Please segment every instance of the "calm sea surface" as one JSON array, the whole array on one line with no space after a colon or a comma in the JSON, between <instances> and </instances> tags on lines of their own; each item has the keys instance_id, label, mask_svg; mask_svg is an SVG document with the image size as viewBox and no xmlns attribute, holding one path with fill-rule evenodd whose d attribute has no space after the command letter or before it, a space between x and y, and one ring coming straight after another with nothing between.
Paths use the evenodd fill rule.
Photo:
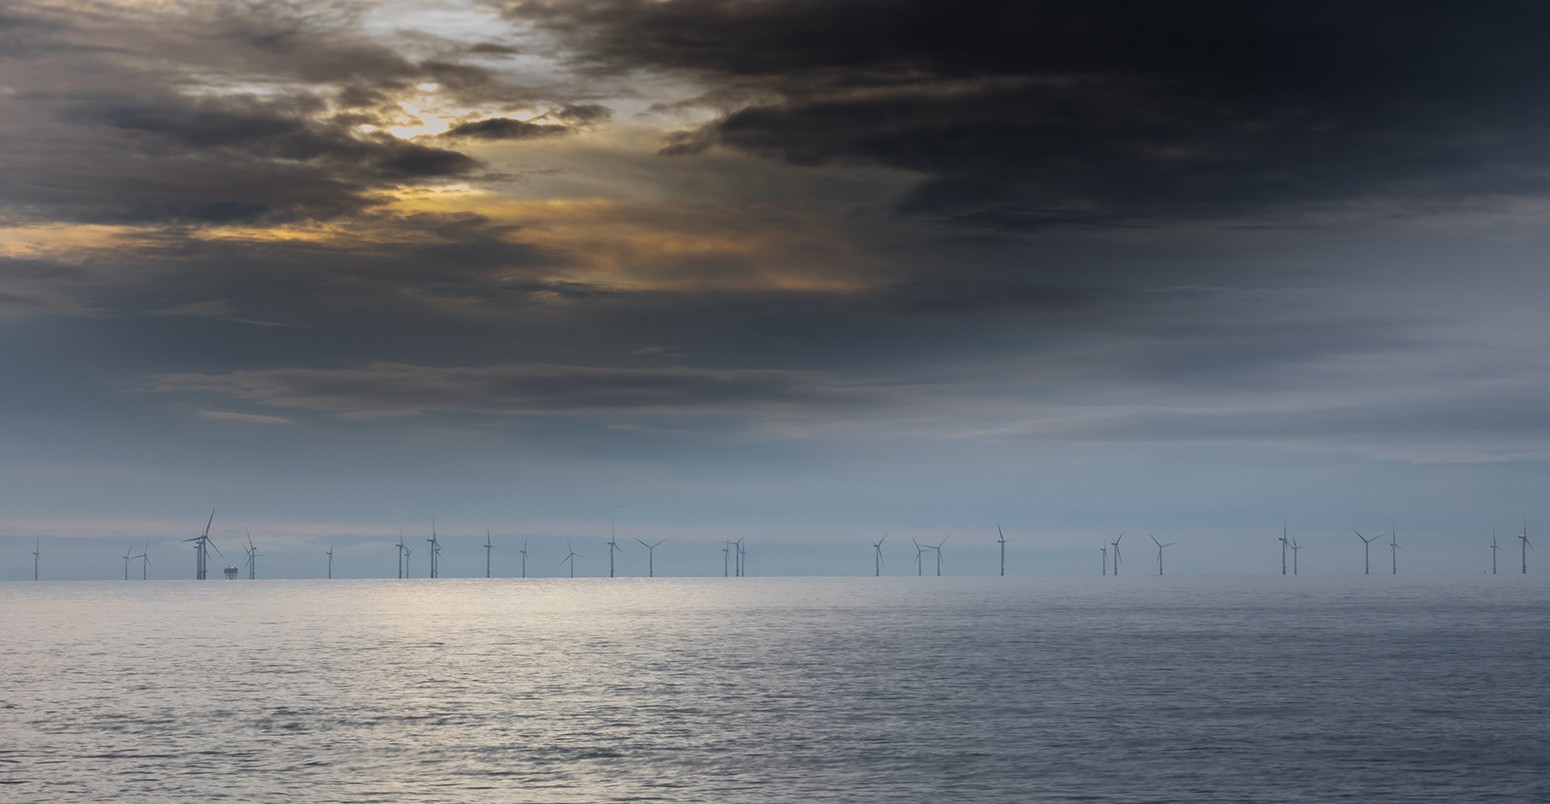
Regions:
<instances>
[{"instance_id":1,"label":"calm sea surface","mask_svg":"<svg viewBox=\"0 0 1550 804\"><path fill-rule=\"evenodd\" d=\"M94 582L0 584L0 801L438 801L459 802L741 801L1208 802L1550 802L1550 586L1535 576L1455 580L1392 578L1117 578L1061 581L997 578Z\"/></svg>"}]
</instances>

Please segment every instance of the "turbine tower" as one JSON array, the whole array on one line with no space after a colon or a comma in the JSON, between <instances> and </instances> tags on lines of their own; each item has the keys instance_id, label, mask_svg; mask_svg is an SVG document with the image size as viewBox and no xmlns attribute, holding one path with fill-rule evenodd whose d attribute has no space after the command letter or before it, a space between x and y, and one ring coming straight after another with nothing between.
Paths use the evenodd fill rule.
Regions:
<instances>
[{"instance_id":1,"label":"turbine tower","mask_svg":"<svg viewBox=\"0 0 1550 804\"><path fill-rule=\"evenodd\" d=\"M1532 546L1526 534L1527 530L1527 521L1525 517L1522 533L1521 531L1520 535L1522 559L1521 568L1521 573L1526 575L1526 553Z\"/></svg>"},{"instance_id":2,"label":"turbine tower","mask_svg":"<svg viewBox=\"0 0 1550 804\"><path fill-rule=\"evenodd\" d=\"M923 576L923 568L922 555L927 548L920 545L916 539L912 539L917 551L914 564L917 568L917 577Z\"/></svg>"},{"instance_id":3,"label":"turbine tower","mask_svg":"<svg viewBox=\"0 0 1550 804\"><path fill-rule=\"evenodd\" d=\"M724 577L729 577L729 560L730 550L732 542L730 540L726 540L723 547L724 571Z\"/></svg>"},{"instance_id":4,"label":"turbine tower","mask_svg":"<svg viewBox=\"0 0 1550 804\"><path fill-rule=\"evenodd\" d=\"M1102 562L1101 573L1104 577L1108 575L1108 546L1106 545L1099 548L1102 555Z\"/></svg>"},{"instance_id":5,"label":"turbine tower","mask_svg":"<svg viewBox=\"0 0 1550 804\"><path fill-rule=\"evenodd\" d=\"M412 577L411 564L413 549L406 546L403 549L404 572L406 578Z\"/></svg>"},{"instance_id":6,"label":"turbine tower","mask_svg":"<svg viewBox=\"0 0 1550 804\"><path fill-rule=\"evenodd\" d=\"M746 574L746 552L744 544L746 537L746 533L733 543L735 547L735 568L737 577L744 577Z\"/></svg>"},{"instance_id":7,"label":"turbine tower","mask_svg":"<svg viewBox=\"0 0 1550 804\"><path fill-rule=\"evenodd\" d=\"M523 548L520 550L521 562L521 577L525 579L526 575L526 570L525 570L528 551L528 539L524 538Z\"/></svg>"},{"instance_id":8,"label":"turbine tower","mask_svg":"<svg viewBox=\"0 0 1550 804\"><path fill-rule=\"evenodd\" d=\"M397 545L398 551L398 578L402 580L405 576L405 554L406 546L404 543L402 528L400 534L400 539Z\"/></svg>"},{"instance_id":9,"label":"turbine tower","mask_svg":"<svg viewBox=\"0 0 1550 804\"><path fill-rule=\"evenodd\" d=\"M1005 553L1007 540L1005 538L1000 525L998 523L998 542L1000 546L1000 576L1005 577Z\"/></svg>"},{"instance_id":10,"label":"turbine tower","mask_svg":"<svg viewBox=\"0 0 1550 804\"><path fill-rule=\"evenodd\" d=\"M654 548L667 540L666 539L660 540L655 543L647 543L637 537L636 541L640 543L648 549L648 577L654 577Z\"/></svg>"},{"instance_id":11,"label":"turbine tower","mask_svg":"<svg viewBox=\"0 0 1550 804\"><path fill-rule=\"evenodd\" d=\"M1121 556L1120 543L1124 535L1123 531L1111 544L1114 553L1112 566L1114 576L1118 576L1121 563Z\"/></svg>"},{"instance_id":12,"label":"turbine tower","mask_svg":"<svg viewBox=\"0 0 1550 804\"><path fill-rule=\"evenodd\" d=\"M880 570L881 566L884 562L881 550L881 546L886 540L888 534L885 533L884 537L874 544L874 573L875 577L880 577Z\"/></svg>"},{"instance_id":13,"label":"turbine tower","mask_svg":"<svg viewBox=\"0 0 1550 804\"><path fill-rule=\"evenodd\" d=\"M568 536L566 540L568 553L561 563L570 565L570 577L574 579L575 575L574 558L583 557L579 554L574 553L571 543Z\"/></svg>"},{"instance_id":14,"label":"turbine tower","mask_svg":"<svg viewBox=\"0 0 1550 804\"><path fill-rule=\"evenodd\" d=\"M610 539L608 543L609 567L609 578L615 578L615 563L614 556L616 552L622 552L622 548L617 543L613 520L610 524Z\"/></svg>"},{"instance_id":15,"label":"turbine tower","mask_svg":"<svg viewBox=\"0 0 1550 804\"><path fill-rule=\"evenodd\" d=\"M950 534L937 545L931 548L936 551L937 576L940 577L942 573L942 547L950 536Z\"/></svg>"},{"instance_id":16,"label":"turbine tower","mask_svg":"<svg viewBox=\"0 0 1550 804\"><path fill-rule=\"evenodd\" d=\"M437 534L435 520L433 516L433 536L426 541L430 544L430 578L439 578L439 556L441 549Z\"/></svg>"},{"instance_id":17,"label":"turbine tower","mask_svg":"<svg viewBox=\"0 0 1550 804\"><path fill-rule=\"evenodd\" d=\"M1364 544L1364 574L1370 574L1370 543L1380 537L1381 535L1373 537L1369 539L1353 529L1353 531Z\"/></svg>"},{"instance_id":18,"label":"turbine tower","mask_svg":"<svg viewBox=\"0 0 1550 804\"><path fill-rule=\"evenodd\" d=\"M245 528L248 544L245 548L245 563L247 564L249 581L256 579L256 558L259 555L251 538L251 532Z\"/></svg>"},{"instance_id":19,"label":"turbine tower","mask_svg":"<svg viewBox=\"0 0 1550 804\"><path fill-rule=\"evenodd\" d=\"M1493 529L1493 537L1491 545L1492 567L1492 574L1497 575L1497 559L1500 548L1497 542L1497 535Z\"/></svg>"},{"instance_id":20,"label":"turbine tower","mask_svg":"<svg viewBox=\"0 0 1550 804\"><path fill-rule=\"evenodd\" d=\"M326 554L327 560L327 578L332 580L332 576L334 561L334 551L332 542Z\"/></svg>"},{"instance_id":21,"label":"turbine tower","mask_svg":"<svg viewBox=\"0 0 1550 804\"><path fill-rule=\"evenodd\" d=\"M132 554L132 545L126 549L126 553L122 557L124 561L124 579L125 581L129 580L129 563L134 557Z\"/></svg>"},{"instance_id":22,"label":"turbine tower","mask_svg":"<svg viewBox=\"0 0 1550 804\"><path fill-rule=\"evenodd\" d=\"M1391 542L1389 546L1391 554L1391 574L1397 575L1397 552L1405 549L1397 544L1397 530L1391 526Z\"/></svg>"},{"instance_id":23,"label":"turbine tower","mask_svg":"<svg viewBox=\"0 0 1550 804\"><path fill-rule=\"evenodd\" d=\"M1285 519L1283 519L1283 534L1278 540L1281 545L1281 554L1282 562L1281 573L1283 576L1287 575L1287 553L1289 546L1286 523Z\"/></svg>"},{"instance_id":24,"label":"turbine tower","mask_svg":"<svg viewBox=\"0 0 1550 804\"><path fill-rule=\"evenodd\" d=\"M207 553L209 548L215 548L218 555L224 556L213 543L209 536L209 532L215 511L212 507L212 511L201 536L182 541L193 542L196 550L196 580L207 580Z\"/></svg>"},{"instance_id":25,"label":"turbine tower","mask_svg":"<svg viewBox=\"0 0 1550 804\"><path fill-rule=\"evenodd\" d=\"M1159 576L1163 576L1163 549L1169 546L1173 546L1178 543L1160 543L1152 534L1147 533L1157 546L1158 552L1158 572Z\"/></svg>"},{"instance_id":26,"label":"turbine tower","mask_svg":"<svg viewBox=\"0 0 1550 804\"><path fill-rule=\"evenodd\" d=\"M138 558L142 560L142 580L148 580L148 568L150 561L148 554L148 541L146 545L139 556L133 556L133 558Z\"/></svg>"},{"instance_id":27,"label":"turbine tower","mask_svg":"<svg viewBox=\"0 0 1550 804\"><path fill-rule=\"evenodd\" d=\"M486 577L487 579L491 577L491 552L493 549L493 545L491 540L489 527L487 527L487 538L484 546L486 550Z\"/></svg>"},{"instance_id":28,"label":"turbine tower","mask_svg":"<svg viewBox=\"0 0 1550 804\"><path fill-rule=\"evenodd\" d=\"M35 541L35 549L32 554L34 558L34 581L40 580L39 579L40 548L41 544L40 538Z\"/></svg>"},{"instance_id":29,"label":"turbine tower","mask_svg":"<svg viewBox=\"0 0 1550 804\"><path fill-rule=\"evenodd\" d=\"M1297 543L1294 534L1291 538L1290 550L1292 550L1293 570L1293 574L1295 577L1298 573L1298 551L1303 548Z\"/></svg>"}]
</instances>

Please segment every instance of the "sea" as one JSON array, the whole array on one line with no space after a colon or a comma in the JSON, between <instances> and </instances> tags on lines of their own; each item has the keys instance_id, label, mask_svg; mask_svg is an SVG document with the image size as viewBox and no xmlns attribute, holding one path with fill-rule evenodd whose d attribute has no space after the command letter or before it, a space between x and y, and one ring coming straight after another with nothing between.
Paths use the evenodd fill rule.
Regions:
<instances>
[{"instance_id":1,"label":"sea","mask_svg":"<svg viewBox=\"0 0 1550 804\"><path fill-rule=\"evenodd\" d=\"M792 578L20 582L0 584L0 801L283 802L1550 802L1550 584L1528 575L1445 578L1394 577Z\"/></svg>"}]
</instances>

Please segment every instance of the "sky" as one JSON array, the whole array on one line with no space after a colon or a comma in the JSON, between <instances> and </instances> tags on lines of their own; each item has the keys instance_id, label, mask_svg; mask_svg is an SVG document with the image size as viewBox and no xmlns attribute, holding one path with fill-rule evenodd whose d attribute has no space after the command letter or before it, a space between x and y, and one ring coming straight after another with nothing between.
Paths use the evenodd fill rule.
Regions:
<instances>
[{"instance_id":1,"label":"sky","mask_svg":"<svg viewBox=\"0 0 1550 804\"><path fill-rule=\"evenodd\" d=\"M1096 574L1100 546L1126 531L1126 571L1152 567L1147 532L1170 543L1170 573L1279 573L1282 523L1306 545L1302 566L1323 574L1361 572L1361 545L1350 531L1395 530L1413 571L1476 574L1489 569L1489 543L1550 520L1550 373L1546 223L1550 205L1550 9L1531 2L1078 3L894 0L296 0L11 0L0 13L0 580L30 578L35 544L52 578L118 578L127 546L151 543L161 578L193 573L192 538L215 507L214 534L230 556L250 533L274 577L316 577L331 543L346 577L391 575L399 530L423 542L435 518L451 574L483 574L485 528L504 546L497 574L516 574L515 543L533 544L532 574L561 574L566 537L587 557L577 574L605 574L609 526L631 550L618 560L636 575L653 540L661 573L720 575L722 540L748 534L751 574L871 574L874 542L887 533L887 573L913 574L911 540L948 541L948 573L996 574L998 524L1008 537L1009 575Z\"/></svg>"}]
</instances>

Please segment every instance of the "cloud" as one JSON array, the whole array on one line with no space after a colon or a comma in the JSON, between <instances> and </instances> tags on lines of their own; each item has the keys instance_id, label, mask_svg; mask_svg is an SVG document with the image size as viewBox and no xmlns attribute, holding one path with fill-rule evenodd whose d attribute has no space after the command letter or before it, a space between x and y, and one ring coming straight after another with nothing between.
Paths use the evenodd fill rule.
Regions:
<instances>
[{"instance_id":1,"label":"cloud","mask_svg":"<svg viewBox=\"0 0 1550 804\"><path fill-rule=\"evenodd\" d=\"M899 211L981 229L1013 233L1057 226L1138 226L1170 221L1287 217L1332 204L1378 199L1449 200L1542 196L1550 191L1550 121L1520 114L1536 104L1544 66L1535 36L1550 12L1530 5L1501 10L1427 3L1360 5L1318 2L1276 9L1216 3L1183 7L1132 0L1056 5L980 0L959 3L783 0L755 3L726 0L531 0L506 4L510 17L537 25L571 47L576 69L607 75L645 71L693 78L709 96L748 98L701 127L669 136L664 154L698 155L717 145L803 166L872 163L918 173L922 183L899 204Z\"/></svg>"},{"instance_id":2,"label":"cloud","mask_svg":"<svg viewBox=\"0 0 1550 804\"><path fill-rule=\"evenodd\" d=\"M887 400L881 391L849 384L816 372L765 370L714 370L691 368L624 368L547 364L504 364L462 367L438 367L378 362L359 369L265 369L212 374L183 373L158 376L151 387L158 392L224 396L276 407L324 412L355 419L388 418L435 413L472 413L522 415L743 415L852 410L876 406Z\"/></svg>"},{"instance_id":3,"label":"cloud","mask_svg":"<svg viewBox=\"0 0 1550 804\"><path fill-rule=\"evenodd\" d=\"M500 140L522 140L561 136L570 133L570 129L562 125L546 125L508 118L491 118L459 124L443 134L443 137L454 139L462 138L491 141Z\"/></svg>"},{"instance_id":4,"label":"cloud","mask_svg":"<svg viewBox=\"0 0 1550 804\"><path fill-rule=\"evenodd\" d=\"M293 423L289 419L273 416L227 411L204 410L198 412L199 417L205 420L212 421L265 425L280 425Z\"/></svg>"}]
</instances>

